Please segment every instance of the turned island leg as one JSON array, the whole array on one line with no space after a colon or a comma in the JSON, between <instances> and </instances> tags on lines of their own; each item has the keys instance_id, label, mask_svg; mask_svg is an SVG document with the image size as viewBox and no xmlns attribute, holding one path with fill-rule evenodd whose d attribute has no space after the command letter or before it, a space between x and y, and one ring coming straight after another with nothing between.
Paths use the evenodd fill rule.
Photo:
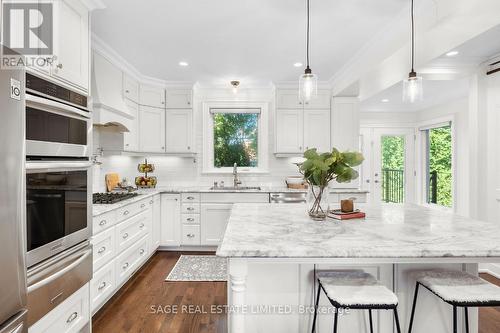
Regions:
<instances>
[{"instance_id":1,"label":"turned island leg","mask_svg":"<svg viewBox=\"0 0 500 333\"><path fill-rule=\"evenodd\" d=\"M228 292L229 300L228 304L231 308L228 313L228 319L229 333L245 333L245 307L246 281L248 269L246 260L240 259L231 259L229 261L229 275Z\"/></svg>"}]
</instances>

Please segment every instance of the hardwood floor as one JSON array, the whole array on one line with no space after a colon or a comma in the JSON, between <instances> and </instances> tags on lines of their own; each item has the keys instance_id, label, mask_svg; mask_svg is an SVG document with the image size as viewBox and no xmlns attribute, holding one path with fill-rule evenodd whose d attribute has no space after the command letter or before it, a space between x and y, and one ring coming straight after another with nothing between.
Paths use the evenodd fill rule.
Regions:
<instances>
[{"instance_id":1,"label":"hardwood floor","mask_svg":"<svg viewBox=\"0 0 500 333\"><path fill-rule=\"evenodd\" d=\"M226 282L168 282L164 281L182 253L176 252L157 252L149 261L93 318L93 333L135 332L152 333L156 332L173 333L227 333L226 314L210 314L210 306L215 305L226 305ZM167 313L172 306L177 306L177 314ZM189 254L207 254L190 252ZM186 308L191 305L195 307ZM209 313L199 313L204 311Z\"/></svg>"},{"instance_id":2,"label":"hardwood floor","mask_svg":"<svg viewBox=\"0 0 500 333\"><path fill-rule=\"evenodd\" d=\"M226 304L226 282L165 282L164 280L182 253L178 252L158 252L149 261L93 318L93 332L98 333L120 332L163 333L227 333L226 314L210 314L210 306L215 305L222 306ZM500 333L500 308L480 308L479 313L479 333ZM500 280L485 274L480 275L491 282L500 286ZM166 313L173 306L177 306L177 313ZM207 254L190 252L189 254Z\"/></svg>"}]
</instances>

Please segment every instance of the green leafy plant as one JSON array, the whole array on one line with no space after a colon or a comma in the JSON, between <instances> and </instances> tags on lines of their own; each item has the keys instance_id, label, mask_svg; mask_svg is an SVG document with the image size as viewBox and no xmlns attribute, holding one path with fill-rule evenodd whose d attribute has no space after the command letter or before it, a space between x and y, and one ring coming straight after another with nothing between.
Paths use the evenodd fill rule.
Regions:
<instances>
[{"instance_id":1,"label":"green leafy plant","mask_svg":"<svg viewBox=\"0 0 500 333\"><path fill-rule=\"evenodd\" d=\"M309 185L313 195L314 201L310 207L309 214L314 217L326 217L327 213L325 207L321 207L321 201L324 194L324 190L328 188L329 183L334 180L340 183L346 183L358 178L359 174L354 168L360 165L364 160L363 154L356 152L341 152L334 147L331 152L318 153L316 148L305 151L304 155L305 161L299 165L299 170L304 176L304 178Z\"/></svg>"}]
</instances>

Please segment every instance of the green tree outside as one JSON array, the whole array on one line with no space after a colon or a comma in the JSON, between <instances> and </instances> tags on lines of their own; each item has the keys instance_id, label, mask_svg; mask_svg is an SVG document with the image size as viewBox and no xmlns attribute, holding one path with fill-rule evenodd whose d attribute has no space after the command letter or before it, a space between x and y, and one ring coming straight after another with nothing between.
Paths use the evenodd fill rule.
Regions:
<instances>
[{"instance_id":1,"label":"green tree outside","mask_svg":"<svg viewBox=\"0 0 500 333\"><path fill-rule=\"evenodd\" d=\"M431 129L428 131L429 139L429 154L428 158L429 164L429 173L435 171L437 174L437 198L436 203L443 206L450 207L452 206L453 199L452 192L452 135L451 126ZM429 183L429 197L428 201L430 201L432 188Z\"/></svg>"}]
</instances>

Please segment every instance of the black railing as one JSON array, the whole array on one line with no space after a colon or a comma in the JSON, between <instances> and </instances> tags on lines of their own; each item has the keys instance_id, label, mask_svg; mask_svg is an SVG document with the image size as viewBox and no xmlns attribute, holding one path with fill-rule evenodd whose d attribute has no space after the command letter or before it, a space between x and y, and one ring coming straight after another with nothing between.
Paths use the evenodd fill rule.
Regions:
<instances>
[{"instance_id":1,"label":"black railing","mask_svg":"<svg viewBox=\"0 0 500 333\"><path fill-rule=\"evenodd\" d=\"M428 202L436 204L437 202L438 182L438 175L437 171L431 171L429 177L429 195Z\"/></svg>"},{"instance_id":2,"label":"black railing","mask_svg":"<svg viewBox=\"0 0 500 333\"><path fill-rule=\"evenodd\" d=\"M405 186L404 181L404 170L386 169L382 169L382 202L400 203L404 203Z\"/></svg>"}]
</instances>

